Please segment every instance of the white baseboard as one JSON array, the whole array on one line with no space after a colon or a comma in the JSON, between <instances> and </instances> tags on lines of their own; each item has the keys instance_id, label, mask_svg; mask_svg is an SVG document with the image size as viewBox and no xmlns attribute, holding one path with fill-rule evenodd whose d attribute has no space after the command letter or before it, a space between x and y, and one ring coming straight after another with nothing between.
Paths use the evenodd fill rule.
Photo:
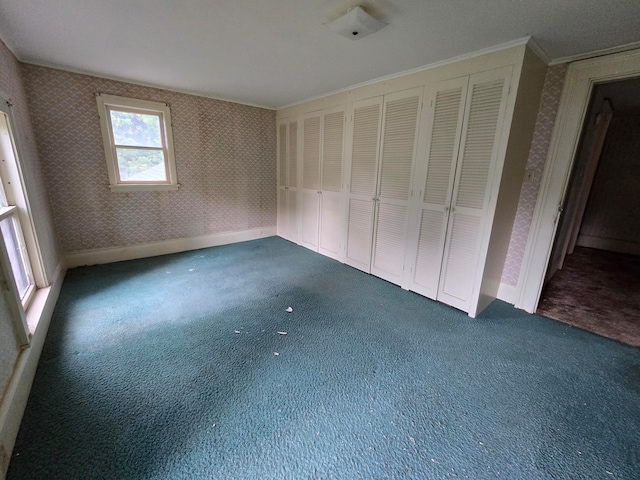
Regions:
<instances>
[{"instance_id":1,"label":"white baseboard","mask_svg":"<svg viewBox=\"0 0 640 480\"><path fill-rule=\"evenodd\" d=\"M27 312L27 321L32 332L31 341L29 347L21 351L13 368L13 372L0 403L0 480L5 477L22 418L27 402L55 305L59 296L66 271L63 261L56 268L54 279L50 286L38 290Z\"/></svg>"},{"instance_id":2,"label":"white baseboard","mask_svg":"<svg viewBox=\"0 0 640 480\"><path fill-rule=\"evenodd\" d=\"M252 240L276 235L276 226L235 232L230 232L168 240L131 246L89 250L67 254L65 258L67 268L89 265L102 264L175 253Z\"/></svg>"},{"instance_id":3,"label":"white baseboard","mask_svg":"<svg viewBox=\"0 0 640 480\"><path fill-rule=\"evenodd\" d=\"M499 287L497 298L501 300L511 304L515 304L516 298L516 286L509 285L502 282Z\"/></svg>"},{"instance_id":4,"label":"white baseboard","mask_svg":"<svg viewBox=\"0 0 640 480\"><path fill-rule=\"evenodd\" d=\"M592 248L600 249L615 252L636 255L640 255L640 243L630 241L618 240L581 234L578 238L577 245Z\"/></svg>"}]
</instances>

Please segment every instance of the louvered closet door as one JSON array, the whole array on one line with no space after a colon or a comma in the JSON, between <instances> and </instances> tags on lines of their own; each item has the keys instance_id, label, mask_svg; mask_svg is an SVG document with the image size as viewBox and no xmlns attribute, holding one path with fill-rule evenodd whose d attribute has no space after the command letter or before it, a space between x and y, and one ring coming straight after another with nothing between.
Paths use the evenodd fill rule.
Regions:
<instances>
[{"instance_id":1,"label":"louvered closet door","mask_svg":"<svg viewBox=\"0 0 640 480\"><path fill-rule=\"evenodd\" d=\"M411 247L415 252L410 258L413 265L409 289L436 300L437 295L446 233L462 128L468 81L468 76L439 83L434 87L429 96L430 108L428 124L430 128L428 136L424 162L416 168L416 183L413 189L419 192L420 204L417 214Z\"/></svg>"},{"instance_id":2,"label":"louvered closet door","mask_svg":"<svg viewBox=\"0 0 640 480\"><path fill-rule=\"evenodd\" d=\"M465 112L465 117L458 161L451 209L438 294L438 300L468 312L476 278L484 216L488 205L488 194L491 188L508 92L508 81L512 69L508 67L470 76Z\"/></svg>"},{"instance_id":3,"label":"louvered closet door","mask_svg":"<svg viewBox=\"0 0 640 480\"><path fill-rule=\"evenodd\" d=\"M335 108L323 111L322 132L321 186L321 214L320 219L319 252L332 258L338 259L341 247L343 233L341 220L342 176L345 127L345 107Z\"/></svg>"},{"instance_id":4,"label":"louvered closet door","mask_svg":"<svg viewBox=\"0 0 640 480\"><path fill-rule=\"evenodd\" d=\"M288 122L288 174L287 227L286 238L293 242L297 243L298 239L297 228L298 230L297 197L298 193L297 182L298 169L297 166L298 160L297 121Z\"/></svg>"},{"instance_id":5,"label":"louvered closet door","mask_svg":"<svg viewBox=\"0 0 640 480\"><path fill-rule=\"evenodd\" d=\"M277 130L277 154L278 158L277 169L278 184L277 197L277 235L288 239L288 212L287 201L288 197L287 178L288 173L287 166L287 150L288 146L287 135L287 121L285 120L278 123Z\"/></svg>"},{"instance_id":6,"label":"louvered closet door","mask_svg":"<svg viewBox=\"0 0 640 480\"><path fill-rule=\"evenodd\" d=\"M318 250L320 195L320 171L321 149L321 128L322 112L314 112L303 116L302 121L302 170L302 196L301 215L302 215L300 244L315 251Z\"/></svg>"},{"instance_id":7,"label":"louvered closet door","mask_svg":"<svg viewBox=\"0 0 640 480\"><path fill-rule=\"evenodd\" d=\"M348 181L347 208L347 219L345 263L368 273L371 269L371 257L373 241L374 217L375 212L381 125L383 105L383 96L356 102L353 107L353 120L351 124L352 132L352 146Z\"/></svg>"},{"instance_id":8,"label":"louvered closet door","mask_svg":"<svg viewBox=\"0 0 640 480\"><path fill-rule=\"evenodd\" d=\"M376 213L371 273L393 283L401 284L403 275L407 233L408 206L411 187L411 182L417 147L417 133L422 97L422 87L384 96L383 126L377 200L378 207Z\"/></svg>"}]
</instances>

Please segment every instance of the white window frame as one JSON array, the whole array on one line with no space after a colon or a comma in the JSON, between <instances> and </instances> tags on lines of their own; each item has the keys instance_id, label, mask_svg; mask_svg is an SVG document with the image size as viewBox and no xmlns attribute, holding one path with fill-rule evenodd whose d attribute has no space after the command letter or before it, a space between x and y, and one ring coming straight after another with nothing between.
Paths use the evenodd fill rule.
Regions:
<instances>
[{"instance_id":1,"label":"white window frame","mask_svg":"<svg viewBox=\"0 0 640 480\"><path fill-rule=\"evenodd\" d=\"M22 149L18 140L17 126L13 116L11 99L0 92L0 113L6 115L8 143L4 143L0 149L0 194L8 206L0 208L0 220L13 217L16 227L15 232L25 264L30 285L25 294L20 297L4 240L0 238L0 246L1 274L7 285L7 289L3 291L9 307L17 321L23 327L15 329L23 346L28 345L37 324L28 319L27 313L38 289L45 288L49 286L39 244L24 181L24 177L20 161Z\"/></svg>"},{"instance_id":2,"label":"white window frame","mask_svg":"<svg viewBox=\"0 0 640 480\"><path fill-rule=\"evenodd\" d=\"M149 191L177 190L179 186L176 173L171 116L169 106L164 103L141 100L99 93L96 97L97 101L110 184L111 192ZM112 110L155 115L160 117L161 125L162 149L165 161L166 181L124 181L120 179L117 157L116 145L114 141L110 112Z\"/></svg>"}]
</instances>

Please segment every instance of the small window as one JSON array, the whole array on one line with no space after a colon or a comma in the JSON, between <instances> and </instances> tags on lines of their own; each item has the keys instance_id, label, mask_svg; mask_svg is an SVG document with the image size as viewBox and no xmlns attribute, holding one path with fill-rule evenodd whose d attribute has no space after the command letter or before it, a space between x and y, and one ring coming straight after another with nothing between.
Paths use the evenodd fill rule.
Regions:
<instances>
[{"instance_id":1,"label":"small window","mask_svg":"<svg viewBox=\"0 0 640 480\"><path fill-rule=\"evenodd\" d=\"M97 99L110 182L111 191L160 190L178 190L173 149L170 112L168 105L162 103L138 100L108 95L98 94Z\"/></svg>"}]
</instances>

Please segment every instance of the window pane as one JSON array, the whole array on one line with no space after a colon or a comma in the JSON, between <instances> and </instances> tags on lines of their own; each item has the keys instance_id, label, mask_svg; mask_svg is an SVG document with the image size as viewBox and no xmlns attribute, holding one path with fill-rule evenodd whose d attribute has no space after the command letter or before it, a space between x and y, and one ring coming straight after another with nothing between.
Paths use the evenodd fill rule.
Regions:
<instances>
[{"instance_id":1,"label":"window pane","mask_svg":"<svg viewBox=\"0 0 640 480\"><path fill-rule=\"evenodd\" d=\"M166 169L165 168L164 154L162 150L153 150L129 148L117 148L118 167L121 181L167 181Z\"/></svg>"},{"instance_id":2,"label":"window pane","mask_svg":"<svg viewBox=\"0 0 640 480\"><path fill-rule=\"evenodd\" d=\"M9 216L0 222L0 227L9 258L13 273L21 300L30 286L29 278L27 272L27 267L23 259L16 231L16 225L13 216Z\"/></svg>"},{"instance_id":3,"label":"window pane","mask_svg":"<svg viewBox=\"0 0 640 480\"><path fill-rule=\"evenodd\" d=\"M162 147L160 120L160 116L112 110L110 112L114 141L116 145L142 146L151 147Z\"/></svg>"}]
</instances>

